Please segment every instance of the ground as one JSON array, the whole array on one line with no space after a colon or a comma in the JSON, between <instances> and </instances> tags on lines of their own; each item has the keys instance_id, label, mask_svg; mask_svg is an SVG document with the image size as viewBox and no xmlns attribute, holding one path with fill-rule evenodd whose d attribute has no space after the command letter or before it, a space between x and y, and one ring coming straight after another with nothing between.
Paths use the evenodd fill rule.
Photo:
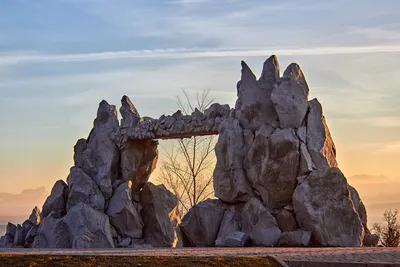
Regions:
<instances>
[{"instance_id":1,"label":"ground","mask_svg":"<svg viewBox=\"0 0 400 267\"><path fill-rule=\"evenodd\" d=\"M371 248L281 248L248 247L246 248L186 248L178 249L164 248L142 250L124 249L101 249L79 250L35 249L0 249L0 266L10 266L8 260L21 262L26 259L31 260L39 256L46 256L46 260L51 257L62 256L69 262L76 264L75 260L81 260L84 258L66 258L73 256L85 256L88 261L86 266L105 266L106 260L115 263L115 259L111 256L119 256L118 259L129 261L130 266L233 266L280 266L278 265L261 265L264 264L269 264L265 257L272 256L285 262L290 266L378 266L400 266L400 248L383 248L379 247ZM146 265L144 261L141 265L135 265L132 263L141 263L134 260L149 260L158 263L162 265ZM55 267L60 258L55 258L51 265ZM92 264L97 264L98 259L103 264L95 265L91 265L90 261L96 261ZM20 266L41 266L25 264ZM100 256L95 259L91 256ZM85 266L82 262L79 266ZM137 256L130 258L126 256ZM241 258L230 258L232 257L243 257ZM107 255L109 257L100 258Z\"/></svg>"}]
</instances>

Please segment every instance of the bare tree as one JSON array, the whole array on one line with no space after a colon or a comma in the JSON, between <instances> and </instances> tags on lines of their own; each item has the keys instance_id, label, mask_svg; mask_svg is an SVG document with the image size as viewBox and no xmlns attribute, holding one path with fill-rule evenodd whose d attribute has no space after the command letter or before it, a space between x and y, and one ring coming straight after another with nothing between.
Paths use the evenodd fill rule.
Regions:
<instances>
[{"instance_id":1,"label":"bare tree","mask_svg":"<svg viewBox=\"0 0 400 267\"><path fill-rule=\"evenodd\" d=\"M160 163L160 174L157 181L164 184L175 193L179 201L179 210L181 215L185 214L192 206L208 198L213 195L212 180L213 182L212 171L212 167L215 163L214 148L215 140L215 136L196 136L191 138L179 139L173 147L171 151L164 149L165 156ZM209 91L204 91L200 94L196 94L195 104L194 104L185 90L183 90L184 99L177 97L177 104L183 114L189 115L197 109L202 112L206 109L214 102L209 96Z\"/></svg>"},{"instance_id":2,"label":"bare tree","mask_svg":"<svg viewBox=\"0 0 400 267\"><path fill-rule=\"evenodd\" d=\"M398 211L396 208L394 211L390 210L389 211L385 211L383 215L383 219L385 222L384 224L378 223L373 224L373 229L378 236L381 244L386 247L398 247L400 243L400 225L397 220Z\"/></svg>"}]
</instances>

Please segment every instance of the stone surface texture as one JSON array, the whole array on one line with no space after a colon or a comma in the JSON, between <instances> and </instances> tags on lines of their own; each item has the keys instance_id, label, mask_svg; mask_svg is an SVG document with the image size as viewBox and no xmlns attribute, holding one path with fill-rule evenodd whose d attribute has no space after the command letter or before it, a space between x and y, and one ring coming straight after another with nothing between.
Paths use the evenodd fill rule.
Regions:
<instances>
[{"instance_id":1,"label":"stone surface texture","mask_svg":"<svg viewBox=\"0 0 400 267\"><path fill-rule=\"evenodd\" d=\"M74 147L74 165L70 170L66 183L60 180L55 183L49 196L43 205L42 212L35 208L30 217L19 225L8 224L6 233L0 240L0 248L28 247L37 248L78 248L82 249L119 247L141 249L153 247L206 246L362 246L376 246L379 239L368 231L366 209L356 189L347 184L347 180L338 168L335 145L320 103L316 98L309 101L309 87L303 72L298 64L293 63L288 66L281 77L279 64L276 56L271 56L264 63L261 74L258 79L245 62L241 62L241 76L237 86L237 100L234 108L214 103L202 113L196 108L191 115L185 115L179 110L170 115L162 115L158 118L141 117L131 100L125 95L121 98L120 121L115 107L104 100L100 102L91 132L86 139L79 139ZM148 181L156 166L158 158L158 139L178 139L213 134L219 134L215 148L216 164L213 174L213 183L216 199L205 200L195 205L181 218L178 208L178 198L162 185L154 185Z\"/></svg>"}]
</instances>

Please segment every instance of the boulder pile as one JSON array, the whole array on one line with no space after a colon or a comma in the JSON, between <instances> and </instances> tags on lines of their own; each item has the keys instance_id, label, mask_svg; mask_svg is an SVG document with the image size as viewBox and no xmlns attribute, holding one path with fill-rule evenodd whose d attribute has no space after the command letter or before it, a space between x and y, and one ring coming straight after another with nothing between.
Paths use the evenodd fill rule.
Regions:
<instances>
[{"instance_id":1,"label":"boulder pile","mask_svg":"<svg viewBox=\"0 0 400 267\"><path fill-rule=\"evenodd\" d=\"M242 64L242 76L237 85L238 98L235 107L219 126L219 137L215 149L217 161L214 173L214 189L217 200L205 201L193 207L182 220L181 227L185 246L244 246L248 245L267 246L355 246L368 245L376 245L376 237L370 233L367 227L367 217L365 208L356 190L348 184L346 179L339 169L336 159L336 149L326 122L321 105L317 99L309 100L309 88L303 73L297 63L289 65L281 78L278 60L274 55L265 61L260 78L258 80L244 61Z\"/></svg>"},{"instance_id":2,"label":"boulder pile","mask_svg":"<svg viewBox=\"0 0 400 267\"><path fill-rule=\"evenodd\" d=\"M122 97L120 112L122 119L118 121L116 107L103 100L99 105L93 128L88 138L78 140L74 148L74 164L66 181L60 180L56 182L41 211L36 206L29 218L21 225L8 224L5 236L0 239L0 247L65 248L85 248L203 246L345 246L377 245L377 238L367 229L367 216L365 208L355 188L351 187L338 167L336 159L336 149L326 122L321 105L317 99L309 100L309 88L303 73L297 64L290 64L281 77L278 60L274 55L265 61L259 80L246 64L242 61L242 74L237 86L238 97L235 108L215 103L203 113L197 110L190 115L184 115L179 111L170 116L163 115L158 119L142 118L127 96ZM208 199L192 207L181 220L177 208L178 198L162 185L155 185L147 181L157 164L158 152L156 139L183 138L206 134L219 134L215 150L217 160L213 180L216 199Z\"/></svg>"}]
</instances>

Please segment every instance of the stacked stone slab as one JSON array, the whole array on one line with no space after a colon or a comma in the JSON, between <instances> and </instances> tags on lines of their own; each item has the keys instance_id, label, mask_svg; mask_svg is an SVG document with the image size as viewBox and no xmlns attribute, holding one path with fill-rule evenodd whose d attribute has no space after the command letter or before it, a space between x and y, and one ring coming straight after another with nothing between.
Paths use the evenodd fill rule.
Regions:
<instances>
[{"instance_id":1,"label":"stacked stone slab","mask_svg":"<svg viewBox=\"0 0 400 267\"><path fill-rule=\"evenodd\" d=\"M278 60L274 55L264 62L262 74L258 80L246 63L242 61L242 76L237 85L238 98L234 109L230 114L219 126L219 137L215 149L217 161L214 173L214 189L217 200L208 200L194 206L182 219L181 228L185 245L190 246L245 246L250 244L260 246L360 246L371 241L371 236L367 228L367 218L365 208L356 190L348 184L346 179L337 167L335 146L325 119L321 105L317 99L309 100L309 88L303 73L297 64L290 64L281 78Z\"/></svg>"},{"instance_id":2,"label":"stacked stone slab","mask_svg":"<svg viewBox=\"0 0 400 267\"><path fill-rule=\"evenodd\" d=\"M1 238L0 247L65 248L94 248L137 247L159 246L166 247L176 244L176 224L174 215L178 201L175 195L170 192L162 185L156 186L148 182L149 177L156 165L158 154L157 146L159 142L152 140L123 139L120 130L127 128L136 128L142 120L128 97L124 96L121 101L122 105L121 110L122 120L119 126L116 108L103 100L99 105L93 128L87 139L79 139L74 148L74 164L67 178L67 183L61 180L57 181L43 206L42 212L36 207L29 218L21 225L8 224L6 235ZM149 235L149 229L154 231Z\"/></svg>"}]
</instances>

